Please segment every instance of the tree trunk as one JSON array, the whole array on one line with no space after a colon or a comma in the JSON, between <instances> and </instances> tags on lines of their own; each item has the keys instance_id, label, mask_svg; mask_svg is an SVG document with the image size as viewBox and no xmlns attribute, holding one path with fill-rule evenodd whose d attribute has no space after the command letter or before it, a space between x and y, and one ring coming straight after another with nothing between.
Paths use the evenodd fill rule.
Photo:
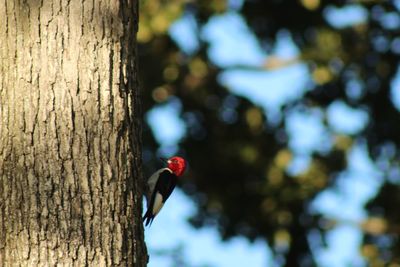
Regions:
<instances>
[{"instance_id":1,"label":"tree trunk","mask_svg":"<svg viewBox=\"0 0 400 267\"><path fill-rule=\"evenodd\" d=\"M0 0L0 216L0 266L145 266L147 259L141 219L142 204L141 149L141 117L138 93L136 57L137 0L60 0L56 1L38 0Z\"/></svg>"}]
</instances>

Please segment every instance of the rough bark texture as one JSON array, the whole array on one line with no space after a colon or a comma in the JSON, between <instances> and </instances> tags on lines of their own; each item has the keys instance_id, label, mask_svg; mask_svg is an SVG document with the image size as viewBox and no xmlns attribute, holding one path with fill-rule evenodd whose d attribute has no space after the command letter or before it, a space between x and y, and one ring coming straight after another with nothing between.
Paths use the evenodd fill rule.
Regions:
<instances>
[{"instance_id":1,"label":"rough bark texture","mask_svg":"<svg viewBox=\"0 0 400 267\"><path fill-rule=\"evenodd\" d=\"M56 1L36 0L0 0L0 266L145 266L147 258L141 220L141 176L140 111L136 70L137 0L60 0Z\"/></svg>"}]
</instances>

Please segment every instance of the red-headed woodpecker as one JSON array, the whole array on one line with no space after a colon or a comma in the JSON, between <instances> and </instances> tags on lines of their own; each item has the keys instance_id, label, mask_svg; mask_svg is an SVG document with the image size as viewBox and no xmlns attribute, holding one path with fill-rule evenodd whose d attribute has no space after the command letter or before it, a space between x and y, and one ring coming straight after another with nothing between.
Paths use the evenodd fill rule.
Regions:
<instances>
[{"instance_id":1,"label":"red-headed woodpecker","mask_svg":"<svg viewBox=\"0 0 400 267\"><path fill-rule=\"evenodd\" d=\"M186 167L186 162L183 158L175 156L170 158L166 160L167 168L162 168L155 172L147 181L148 191L146 195L147 203L147 210L143 218L146 226L152 223L155 217L161 209L168 198L171 194L175 187L177 182L177 178L183 175Z\"/></svg>"}]
</instances>

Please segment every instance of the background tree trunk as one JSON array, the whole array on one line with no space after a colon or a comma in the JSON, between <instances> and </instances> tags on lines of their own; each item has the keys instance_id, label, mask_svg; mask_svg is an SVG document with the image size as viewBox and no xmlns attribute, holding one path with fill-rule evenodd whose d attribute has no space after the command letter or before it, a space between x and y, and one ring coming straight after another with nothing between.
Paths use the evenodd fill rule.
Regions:
<instances>
[{"instance_id":1,"label":"background tree trunk","mask_svg":"<svg viewBox=\"0 0 400 267\"><path fill-rule=\"evenodd\" d=\"M142 179L141 174L141 120L136 69L137 2L133 0L95 0L91 1L71 0L48 1L40 0L0 0L0 246L0 266L53 266L57 264L68 266L145 266L147 258L143 237L141 214Z\"/></svg>"}]
</instances>

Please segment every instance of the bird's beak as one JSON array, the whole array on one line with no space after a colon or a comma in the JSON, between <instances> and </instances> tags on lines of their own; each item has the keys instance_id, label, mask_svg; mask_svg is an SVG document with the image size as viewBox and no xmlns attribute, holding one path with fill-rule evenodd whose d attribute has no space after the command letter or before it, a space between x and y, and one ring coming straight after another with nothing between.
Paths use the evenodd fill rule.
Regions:
<instances>
[{"instance_id":1,"label":"bird's beak","mask_svg":"<svg viewBox=\"0 0 400 267\"><path fill-rule=\"evenodd\" d=\"M168 163L167 159L163 158L160 157L160 160L164 162L166 165Z\"/></svg>"}]
</instances>

